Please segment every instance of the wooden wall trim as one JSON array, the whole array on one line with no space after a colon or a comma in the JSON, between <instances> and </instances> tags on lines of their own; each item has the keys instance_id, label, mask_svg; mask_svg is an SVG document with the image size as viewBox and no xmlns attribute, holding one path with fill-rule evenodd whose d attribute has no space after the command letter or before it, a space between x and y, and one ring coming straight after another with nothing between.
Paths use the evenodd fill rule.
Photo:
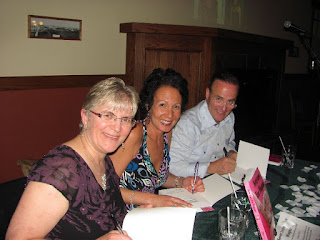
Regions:
<instances>
[{"instance_id":1,"label":"wooden wall trim","mask_svg":"<svg viewBox=\"0 0 320 240\"><path fill-rule=\"evenodd\" d=\"M178 25L156 24L132 22L130 23L124 23L120 24L120 32L125 33L156 33L165 34L180 35L201 36L217 38L224 39L229 39L243 41L258 43L259 44L276 45L280 48L286 49L293 46L293 41L276 38L265 36L248 33L241 32L217 28L204 27L192 26Z\"/></svg>"},{"instance_id":2,"label":"wooden wall trim","mask_svg":"<svg viewBox=\"0 0 320 240\"><path fill-rule=\"evenodd\" d=\"M0 77L0 91L21 90L43 89L60 88L88 87L92 86L99 81L111 77L117 77L122 79L126 82L126 75L59 75L55 76L34 76L12 77Z\"/></svg>"}]
</instances>

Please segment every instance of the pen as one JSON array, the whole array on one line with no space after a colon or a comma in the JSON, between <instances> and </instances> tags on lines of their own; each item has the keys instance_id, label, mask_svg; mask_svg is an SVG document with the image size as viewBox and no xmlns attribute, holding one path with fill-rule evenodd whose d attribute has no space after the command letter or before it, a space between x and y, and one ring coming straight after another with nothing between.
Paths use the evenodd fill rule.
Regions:
<instances>
[{"instance_id":1,"label":"pen","mask_svg":"<svg viewBox=\"0 0 320 240\"><path fill-rule=\"evenodd\" d=\"M230 173L228 173L229 178L233 191L236 198L237 200L237 195L234 187L232 178ZM225 147L224 146L223 150L225 154L225 157L229 157L228 153ZM238 205L236 203L236 207L239 209Z\"/></svg>"},{"instance_id":2,"label":"pen","mask_svg":"<svg viewBox=\"0 0 320 240\"><path fill-rule=\"evenodd\" d=\"M225 147L224 146L223 150L225 154L225 157L229 157L228 153Z\"/></svg>"},{"instance_id":3,"label":"pen","mask_svg":"<svg viewBox=\"0 0 320 240\"><path fill-rule=\"evenodd\" d=\"M194 180L192 190L192 194L194 194L196 181L198 175L199 161L197 161L195 165L194 172Z\"/></svg>"},{"instance_id":4,"label":"pen","mask_svg":"<svg viewBox=\"0 0 320 240\"><path fill-rule=\"evenodd\" d=\"M120 224L113 214L110 214L115 225L118 231L122 234L124 234L122 228Z\"/></svg>"}]
</instances>

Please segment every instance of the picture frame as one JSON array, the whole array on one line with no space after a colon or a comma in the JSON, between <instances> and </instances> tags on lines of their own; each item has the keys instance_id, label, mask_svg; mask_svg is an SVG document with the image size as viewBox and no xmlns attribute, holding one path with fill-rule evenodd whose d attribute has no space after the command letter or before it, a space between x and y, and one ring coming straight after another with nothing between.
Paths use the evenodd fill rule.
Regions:
<instances>
[{"instance_id":1,"label":"picture frame","mask_svg":"<svg viewBox=\"0 0 320 240\"><path fill-rule=\"evenodd\" d=\"M82 34L82 20L73 19L61 18L42 16L32 15L28 15L28 37L31 38L47 39L66 40L81 40Z\"/></svg>"}]
</instances>

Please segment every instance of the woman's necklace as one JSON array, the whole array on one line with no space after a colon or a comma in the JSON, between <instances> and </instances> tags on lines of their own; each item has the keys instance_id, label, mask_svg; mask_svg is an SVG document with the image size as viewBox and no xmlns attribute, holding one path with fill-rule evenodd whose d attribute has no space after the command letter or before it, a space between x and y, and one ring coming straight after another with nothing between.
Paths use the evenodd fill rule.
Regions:
<instances>
[{"instance_id":1,"label":"woman's necklace","mask_svg":"<svg viewBox=\"0 0 320 240\"><path fill-rule=\"evenodd\" d=\"M90 157L89 159L92 164L93 164L102 180L102 186L101 186L104 191L106 190L106 175L105 170L103 175L100 174L100 173L98 165L94 162L94 159L90 153L87 149L83 142L82 137L84 136L80 135L81 141L82 144L87 155L91 156Z\"/></svg>"}]
</instances>

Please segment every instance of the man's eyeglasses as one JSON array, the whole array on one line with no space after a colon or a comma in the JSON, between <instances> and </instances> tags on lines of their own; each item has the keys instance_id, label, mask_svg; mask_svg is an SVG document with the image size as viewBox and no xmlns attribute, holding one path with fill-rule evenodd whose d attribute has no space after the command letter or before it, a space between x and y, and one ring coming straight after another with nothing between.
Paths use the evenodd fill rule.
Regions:
<instances>
[{"instance_id":1,"label":"man's eyeglasses","mask_svg":"<svg viewBox=\"0 0 320 240\"><path fill-rule=\"evenodd\" d=\"M92 113L100 118L106 123L107 123L111 124L116 122L118 118L119 119L120 119L121 126L126 127L133 127L135 125L136 121L135 119L128 117L119 118L114 115L113 113L109 112L103 114L101 113L97 113L91 110L88 110Z\"/></svg>"},{"instance_id":2,"label":"man's eyeglasses","mask_svg":"<svg viewBox=\"0 0 320 240\"><path fill-rule=\"evenodd\" d=\"M213 96L213 99L214 103L215 103L221 106L226 105L228 107L232 108L236 108L237 106L236 102L237 101L233 100L223 101L225 100L221 97L217 96Z\"/></svg>"}]
</instances>

